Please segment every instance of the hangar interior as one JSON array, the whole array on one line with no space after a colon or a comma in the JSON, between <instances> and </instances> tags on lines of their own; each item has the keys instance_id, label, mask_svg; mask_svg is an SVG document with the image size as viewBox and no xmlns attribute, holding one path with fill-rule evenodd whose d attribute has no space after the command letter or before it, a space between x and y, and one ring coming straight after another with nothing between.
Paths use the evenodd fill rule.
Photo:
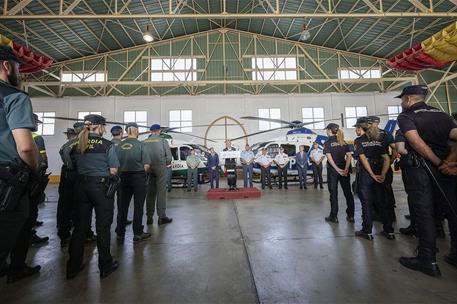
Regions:
<instances>
[{"instance_id":1,"label":"hangar interior","mask_svg":"<svg viewBox=\"0 0 457 304\"><path fill-rule=\"evenodd\" d=\"M156 0L35 0L3 0L0 6L0 35L52 62L40 71L23 75L22 88L31 95L34 112L44 121L39 131L45 140L53 181L58 182L62 163L58 151L66 140L64 133L74 122L51 117L83 118L87 114L100 114L112 121L179 127L182 132L202 137L194 138L181 134L173 135L173 142L212 145L219 151L224 147L224 140L274 128L276 124L240 119L249 116L314 123L310 127L316 134L325 134L323 120L333 119L342 126L347 140L357 137L352 126L357 118L368 115L381 115L381 127L401 112L400 102L394 98L406 85L425 84L429 87L428 103L449 114L457 111L457 68L452 60L422 69L399 69L388 61L406 51L417 52L423 42L444 29L457 25L457 1L451 0ZM398 235L395 242L378 238L371 244L354 238L353 229L361 225L360 202L356 198L356 223L328 224L324 220L329 208L328 190L310 189L305 192L292 185L289 190L264 190L261 199L210 201L206 199L207 184L201 185L198 193L187 193L178 187L168 194L168 211L175 221L167 227L148 226L153 238L141 244L117 243L113 232L112 248L121 264L120 270L102 282L98 278L95 246L85 247L89 269L74 281L65 282L64 270L67 253L61 249L55 231L55 217L58 197L57 184L50 184L38 217L46 222L39 232L51 237L48 245L30 250L29 260L44 267L39 276L11 286L0 283L0 295L7 303L49 301L56 302L253 303L325 302L453 303L457 297L455 286L457 270L441 262L444 276L440 281L404 269L396 262L399 256L414 253L417 239ZM406 196L400 174L395 174L394 189L397 203L395 231L408 225ZM252 144L285 137L285 129L233 141L241 150L246 142ZM236 123L202 127L226 116L238 120L243 127ZM437 243L442 253L448 250L448 238ZM344 200L340 192L340 212L344 211Z\"/></svg>"}]
</instances>

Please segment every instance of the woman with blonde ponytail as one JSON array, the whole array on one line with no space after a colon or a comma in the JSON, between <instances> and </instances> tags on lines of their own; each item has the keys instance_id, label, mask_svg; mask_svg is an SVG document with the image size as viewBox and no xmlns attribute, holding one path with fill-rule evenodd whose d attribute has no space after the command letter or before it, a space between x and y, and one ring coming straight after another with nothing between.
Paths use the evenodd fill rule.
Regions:
<instances>
[{"instance_id":1,"label":"woman with blonde ponytail","mask_svg":"<svg viewBox=\"0 0 457 304\"><path fill-rule=\"evenodd\" d=\"M326 128L328 139L324 145L324 151L323 151L327 158L327 182L330 195L330 200L331 208L329 216L324 218L328 222L338 223L338 183L341 185L346 201L347 206L346 213L347 222L354 223L354 198L351 190L350 181L350 176L352 156L349 147L345 141L343 132L336 123L330 123Z\"/></svg>"},{"instance_id":2,"label":"woman with blonde ponytail","mask_svg":"<svg viewBox=\"0 0 457 304\"><path fill-rule=\"evenodd\" d=\"M354 156L358 157L357 168L357 192L362 205L362 230L356 231L355 235L369 240L373 239L372 233L374 205L379 203L378 207L383 223L383 230L380 234L391 240L395 239L393 227L392 210L390 210L385 197L386 193L384 184L387 172L390 165L390 159L382 142L379 141L379 132L377 126L373 125L371 120L367 117L357 118L356 129L356 133L359 137L354 142Z\"/></svg>"},{"instance_id":3,"label":"woman with blonde ponytail","mask_svg":"<svg viewBox=\"0 0 457 304\"><path fill-rule=\"evenodd\" d=\"M106 194L109 183L117 173L119 162L112 143L102 137L105 132L105 117L91 114L84 117L85 128L79 133L78 143L71 152L73 162L78 174L78 200L76 209L78 221L76 221L74 230L71 237L69 249L70 258L67 263L67 279L73 279L83 268L84 245L86 234L90 227L93 208L95 210L96 220L97 241L100 275L103 279L118 268L118 262L114 260L110 252L110 228L113 220L114 198Z\"/></svg>"}]
</instances>

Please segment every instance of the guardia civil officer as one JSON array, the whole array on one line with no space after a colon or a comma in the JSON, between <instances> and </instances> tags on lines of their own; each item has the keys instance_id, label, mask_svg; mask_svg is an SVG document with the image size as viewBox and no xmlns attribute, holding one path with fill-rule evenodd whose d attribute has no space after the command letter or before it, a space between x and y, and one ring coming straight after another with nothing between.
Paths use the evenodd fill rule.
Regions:
<instances>
[{"instance_id":1,"label":"guardia civil officer","mask_svg":"<svg viewBox=\"0 0 457 304\"><path fill-rule=\"evenodd\" d=\"M167 174L167 166L171 164L172 156L170 148L167 140L160 136L161 132L161 128L159 124L153 124L150 128L150 134L148 138L144 140L145 148L149 156L150 162L150 172L149 176L147 198L146 196L147 224L150 225L153 223L153 216L157 205L158 223L159 225L171 223L173 219L166 216Z\"/></svg>"},{"instance_id":2,"label":"guardia civil officer","mask_svg":"<svg viewBox=\"0 0 457 304\"><path fill-rule=\"evenodd\" d=\"M386 148L386 151L390 158L391 165L396 158L395 141L393 135L389 133L384 130L379 128L380 117L376 116L368 116L374 126L378 128L379 139ZM384 184L386 189L386 196L387 204L391 205L392 207L388 209L393 210L392 218L395 222L395 209L394 209L396 205L394 193L392 188L393 178L393 173L392 168L390 165L389 167ZM378 205L375 205L375 217L378 217L379 212L376 207Z\"/></svg>"},{"instance_id":3,"label":"guardia civil officer","mask_svg":"<svg viewBox=\"0 0 457 304\"><path fill-rule=\"evenodd\" d=\"M116 151L120 164L119 168L121 181L120 192L120 205L118 210L116 231L118 240L124 240L127 217L130 202L133 195L134 203L133 231L134 235L133 240L137 242L148 238L152 235L143 231L142 218L147 189L147 173L150 168L150 159L143 143L138 140L139 132L137 123L130 123L126 125L126 130L128 137L116 146Z\"/></svg>"},{"instance_id":4,"label":"guardia civil officer","mask_svg":"<svg viewBox=\"0 0 457 304\"><path fill-rule=\"evenodd\" d=\"M197 154L196 153L195 149L191 149L191 154L187 156L186 161L187 167L188 165L187 176L187 192L190 192L193 185L193 187L195 192L199 191L198 190L198 167L201 161L199 157L195 155Z\"/></svg>"},{"instance_id":5,"label":"guardia civil officer","mask_svg":"<svg viewBox=\"0 0 457 304\"><path fill-rule=\"evenodd\" d=\"M40 272L41 266L30 267L25 265L19 249L23 246L29 247L30 231L24 224L29 216L29 197L27 191L27 187L30 175L35 174L38 164L38 151L32 137L32 131L36 130L30 98L26 93L18 89L19 83L19 69L20 61L9 46L0 45L0 182L0 274L5 275L7 271L5 264L7 257L10 253L13 266L9 268L7 282L11 283Z\"/></svg>"},{"instance_id":6,"label":"guardia civil officer","mask_svg":"<svg viewBox=\"0 0 457 304\"><path fill-rule=\"evenodd\" d=\"M446 172L447 158L452 161L451 149L448 142L453 140L454 146L457 139L457 126L449 115L425 103L425 98L429 89L424 85L417 85L404 88L401 94L396 97L401 98L403 111L398 117L398 124L406 139L406 147L408 151L408 155L412 160L405 170L407 178L406 187L409 195L414 204L412 204L417 225L417 235L419 239L418 255L414 257L401 257L399 261L405 267L433 276L440 276L440 270L436 262L436 237L435 210L436 206L443 210L448 220L451 239L451 247L449 255L445 256L445 261L457 268L457 223L456 204L457 196L456 177L444 174L439 170Z\"/></svg>"},{"instance_id":7,"label":"guardia civil officer","mask_svg":"<svg viewBox=\"0 0 457 304\"><path fill-rule=\"evenodd\" d=\"M337 124L331 123L327 125L326 130L328 138L324 145L323 153L327 156L327 177L328 189L330 193L330 200L331 208L330 215L324 219L329 222L338 223L338 182L341 186L346 200L347 210L346 208L347 221L353 223L354 221L354 198L351 190L350 181L350 173L351 169L352 155L348 145L345 141L343 132Z\"/></svg>"},{"instance_id":8,"label":"guardia civil officer","mask_svg":"<svg viewBox=\"0 0 457 304\"><path fill-rule=\"evenodd\" d=\"M84 117L85 129L79 134L78 143L71 151L71 155L78 173L78 204L77 208L78 216L71 239L69 249L70 258L67 263L67 279L72 279L83 269L84 245L86 234L90 226L91 220L92 208L95 208L98 254L98 263L101 278L106 277L118 268L119 264L110 254L110 228L113 220L114 200L114 191L108 193L112 186L113 177L118 173L119 163L113 143L101 137L105 132L105 118L99 115L92 114Z\"/></svg>"},{"instance_id":9,"label":"guardia civil officer","mask_svg":"<svg viewBox=\"0 0 457 304\"><path fill-rule=\"evenodd\" d=\"M37 222L38 223L42 224L42 222L38 222L38 205L44 202L45 198L45 194L44 189L45 185L40 186L41 190L34 193L33 196L31 195L30 221L32 224L32 234L30 242L30 246L39 246L44 244L48 242L49 237L41 237L37 235L37 231L33 227L37 226ZM45 178L46 171L48 167L48 160L45 143L43 137L37 133L33 131L32 136L37 147L39 154L39 165L38 179ZM39 120L38 115L34 114L35 123L37 126L43 122ZM37 183L42 183L41 179L40 181ZM26 256L26 254L23 255Z\"/></svg>"},{"instance_id":10,"label":"guardia civil officer","mask_svg":"<svg viewBox=\"0 0 457 304\"><path fill-rule=\"evenodd\" d=\"M383 230L380 234L393 241L395 238L392 222L393 224L391 205L387 204L385 186L384 184L387 172L390 165L390 159L386 152L386 148L379 139L378 128L372 124L368 117L357 118L356 132L359 137L354 140L354 155L358 157L357 170L358 195L360 199L362 207L362 230L356 231L355 235L369 240L373 239L372 233L373 221L373 205L378 204L378 209L380 213L383 225Z\"/></svg>"},{"instance_id":11,"label":"guardia civil officer","mask_svg":"<svg viewBox=\"0 0 457 304\"><path fill-rule=\"evenodd\" d=\"M61 247L65 247L69 242L71 234L72 222L72 213L74 204L73 197L76 191L72 191L77 179L77 173L74 167L72 169L72 163L69 154L72 144L77 143L77 134L74 128L69 128L64 133L67 137L67 142L63 144L59 151L59 154L63 163L61 167L61 172L59 186L58 190L59 196L57 208L57 227L58 231L57 233L61 241Z\"/></svg>"},{"instance_id":12,"label":"guardia civil officer","mask_svg":"<svg viewBox=\"0 0 457 304\"><path fill-rule=\"evenodd\" d=\"M123 133L123 128L120 126L116 125L111 128L110 132L112 136L111 142L115 145L117 145L122 141Z\"/></svg>"}]
</instances>

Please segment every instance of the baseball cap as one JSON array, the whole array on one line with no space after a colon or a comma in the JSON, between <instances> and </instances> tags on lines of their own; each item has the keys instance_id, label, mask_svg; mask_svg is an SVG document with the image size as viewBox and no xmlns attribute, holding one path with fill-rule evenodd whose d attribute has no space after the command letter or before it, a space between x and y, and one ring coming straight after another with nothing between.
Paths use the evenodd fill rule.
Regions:
<instances>
[{"instance_id":1,"label":"baseball cap","mask_svg":"<svg viewBox=\"0 0 457 304\"><path fill-rule=\"evenodd\" d=\"M104 125L106 124L106 120L103 116L95 114L89 114L84 117L84 122L85 124L94 125Z\"/></svg>"},{"instance_id":2,"label":"baseball cap","mask_svg":"<svg viewBox=\"0 0 457 304\"><path fill-rule=\"evenodd\" d=\"M380 121L380 117L376 116L369 116L368 118L370 119L372 123L379 123Z\"/></svg>"},{"instance_id":3,"label":"baseball cap","mask_svg":"<svg viewBox=\"0 0 457 304\"><path fill-rule=\"evenodd\" d=\"M6 45L0 45L0 61L11 60L15 61L21 64L25 63L17 57L12 48Z\"/></svg>"},{"instance_id":4,"label":"baseball cap","mask_svg":"<svg viewBox=\"0 0 457 304\"><path fill-rule=\"evenodd\" d=\"M150 131L160 130L161 128L160 124L153 124L152 126L151 124Z\"/></svg>"},{"instance_id":5,"label":"baseball cap","mask_svg":"<svg viewBox=\"0 0 457 304\"><path fill-rule=\"evenodd\" d=\"M371 117L361 117L357 119L356 124L352 127L361 127L365 125L372 124L373 121L369 118Z\"/></svg>"},{"instance_id":6,"label":"baseball cap","mask_svg":"<svg viewBox=\"0 0 457 304\"><path fill-rule=\"evenodd\" d=\"M335 132L339 130L339 125L334 123L330 123L324 128L330 130L333 132Z\"/></svg>"},{"instance_id":7,"label":"baseball cap","mask_svg":"<svg viewBox=\"0 0 457 304\"><path fill-rule=\"evenodd\" d=\"M127 129L132 127L134 128L138 128L138 124L137 123L133 123L134 122L130 123L127 123L125 127L125 130L127 130Z\"/></svg>"},{"instance_id":8,"label":"baseball cap","mask_svg":"<svg viewBox=\"0 0 457 304\"><path fill-rule=\"evenodd\" d=\"M110 131L112 135L119 135L123 133L123 128L121 126L117 125L115 126L113 126Z\"/></svg>"},{"instance_id":9,"label":"baseball cap","mask_svg":"<svg viewBox=\"0 0 457 304\"><path fill-rule=\"evenodd\" d=\"M404 87L401 94L395 97L396 98L402 98L403 96L414 95L421 95L426 96L428 93L428 87L425 85L414 85L410 86Z\"/></svg>"},{"instance_id":10,"label":"baseball cap","mask_svg":"<svg viewBox=\"0 0 457 304\"><path fill-rule=\"evenodd\" d=\"M72 128L66 128L68 129L64 132L62 133L69 135L76 135L76 133L74 129Z\"/></svg>"},{"instance_id":11,"label":"baseball cap","mask_svg":"<svg viewBox=\"0 0 457 304\"><path fill-rule=\"evenodd\" d=\"M79 133L84 129L85 125L83 122L76 122L73 124L73 128L76 133Z\"/></svg>"}]
</instances>

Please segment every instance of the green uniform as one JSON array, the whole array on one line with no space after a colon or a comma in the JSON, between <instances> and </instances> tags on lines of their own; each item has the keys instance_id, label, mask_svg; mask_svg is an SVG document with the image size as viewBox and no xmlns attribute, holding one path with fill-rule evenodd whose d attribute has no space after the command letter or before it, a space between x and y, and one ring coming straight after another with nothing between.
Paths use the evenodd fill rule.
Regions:
<instances>
[{"instance_id":1,"label":"green uniform","mask_svg":"<svg viewBox=\"0 0 457 304\"><path fill-rule=\"evenodd\" d=\"M23 163L19 156L16 148L16 144L12 135L12 130L17 129L27 129L34 130L36 127L31 102L29 97L26 92L21 91L5 82L0 81L0 160L0 164L21 166Z\"/></svg>"},{"instance_id":2,"label":"green uniform","mask_svg":"<svg viewBox=\"0 0 457 304\"><path fill-rule=\"evenodd\" d=\"M77 149L77 145L73 146L71 153L73 161L73 165L75 165L79 175L102 177L110 175L110 168L119 168L119 162L113 144L107 140L94 133L90 133L88 143L88 148L84 154L79 153Z\"/></svg>"},{"instance_id":3,"label":"green uniform","mask_svg":"<svg viewBox=\"0 0 457 304\"><path fill-rule=\"evenodd\" d=\"M63 163L65 167L66 165L67 170L71 171L75 169L73 165L72 159L70 154L73 147L77 145L78 141L78 138L75 138L68 141L60 148L59 153Z\"/></svg>"},{"instance_id":4,"label":"green uniform","mask_svg":"<svg viewBox=\"0 0 457 304\"><path fill-rule=\"evenodd\" d=\"M133 138L128 138L119 143L116 147L116 153L118 157L120 164L120 172L144 172L144 164L150 164L149 156L145 149L145 145L137 139Z\"/></svg>"},{"instance_id":5,"label":"green uniform","mask_svg":"<svg viewBox=\"0 0 457 304\"><path fill-rule=\"evenodd\" d=\"M46 149L43 137L40 135L36 133L32 133L32 136L37 147L39 154L39 162L40 166L46 166L47 168L47 160Z\"/></svg>"},{"instance_id":6,"label":"green uniform","mask_svg":"<svg viewBox=\"0 0 457 304\"><path fill-rule=\"evenodd\" d=\"M190 155L186 157L186 162L188 166L187 183L187 188L189 192L193 184L194 190L197 191L198 187L198 166L200 162L200 159L195 155Z\"/></svg>"},{"instance_id":7,"label":"green uniform","mask_svg":"<svg viewBox=\"0 0 457 304\"><path fill-rule=\"evenodd\" d=\"M116 146L120 143L122 142L122 140L117 138L112 138L111 142Z\"/></svg>"},{"instance_id":8,"label":"green uniform","mask_svg":"<svg viewBox=\"0 0 457 304\"><path fill-rule=\"evenodd\" d=\"M149 179L147 198L147 216L150 217L154 216L156 202L157 200L157 211L159 218L166 217L166 203L167 171L167 164L171 164L172 156L168 141L157 135L151 135L144 142L145 148L150 159L151 171Z\"/></svg>"}]
</instances>

